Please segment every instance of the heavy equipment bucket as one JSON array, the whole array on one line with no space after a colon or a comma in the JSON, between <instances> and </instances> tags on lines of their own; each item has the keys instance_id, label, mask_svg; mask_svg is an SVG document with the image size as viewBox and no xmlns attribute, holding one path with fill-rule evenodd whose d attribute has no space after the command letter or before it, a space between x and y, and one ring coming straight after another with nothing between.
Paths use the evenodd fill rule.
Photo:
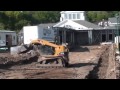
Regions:
<instances>
[{"instance_id":1,"label":"heavy equipment bucket","mask_svg":"<svg viewBox=\"0 0 120 90\"><path fill-rule=\"evenodd\" d=\"M10 48L10 54L12 55L16 55L21 53L25 53L33 49L31 45L27 44L25 45L15 46Z\"/></svg>"}]
</instances>

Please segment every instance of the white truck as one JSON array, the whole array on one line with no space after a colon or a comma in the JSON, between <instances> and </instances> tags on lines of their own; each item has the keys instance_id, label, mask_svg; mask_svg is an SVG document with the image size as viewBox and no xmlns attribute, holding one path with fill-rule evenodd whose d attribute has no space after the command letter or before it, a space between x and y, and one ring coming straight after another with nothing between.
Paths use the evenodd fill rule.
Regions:
<instances>
[{"instance_id":1,"label":"white truck","mask_svg":"<svg viewBox=\"0 0 120 90\"><path fill-rule=\"evenodd\" d=\"M39 39L43 39L51 42L54 42L55 34L54 35L54 30L53 30L50 28L45 28L38 26L24 26L23 29L23 36L20 37L23 38L23 44L28 44L32 41L31 40Z\"/></svg>"}]
</instances>

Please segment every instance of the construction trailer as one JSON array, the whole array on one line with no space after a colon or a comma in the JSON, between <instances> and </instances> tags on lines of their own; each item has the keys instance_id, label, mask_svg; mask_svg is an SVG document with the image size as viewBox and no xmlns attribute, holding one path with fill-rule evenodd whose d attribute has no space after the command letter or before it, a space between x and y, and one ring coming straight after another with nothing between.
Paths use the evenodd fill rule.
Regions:
<instances>
[{"instance_id":1,"label":"construction trailer","mask_svg":"<svg viewBox=\"0 0 120 90\"><path fill-rule=\"evenodd\" d=\"M24 26L22 30L19 32L18 37L18 43L21 44L28 44L33 40L38 39L42 39L52 42L54 42L55 38L55 34L53 29L48 27L46 28L45 28L38 26Z\"/></svg>"},{"instance_id":2,"label":"construction trailer","mask_svg":"<svg viewBox=\"0 0 120 90\"><path fill-rule=\"evenodd\" d=\"M0 31L0 47L9 46L13 46L17 45L17 39L16 32L15 31L1 30Z\"/></svg>"}]
</instances>

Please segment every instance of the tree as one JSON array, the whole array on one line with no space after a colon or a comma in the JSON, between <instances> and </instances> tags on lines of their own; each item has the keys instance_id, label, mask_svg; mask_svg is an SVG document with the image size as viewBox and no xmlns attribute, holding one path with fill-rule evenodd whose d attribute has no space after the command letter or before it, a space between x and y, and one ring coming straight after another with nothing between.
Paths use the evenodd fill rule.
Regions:
<instances>
[{"instance_id":1,"label":"tree","mask_svg":"<svg viewBox=\"0 0 120 90\"><path fill-rule=\"evenodd\" d=\"M107 20L109 16L108 12L104 11L88 11L87 14L87 19L92 22L102 21L100 20L104 19Z\"/></svg>"},{"instance_id":2,"label":"tree","mask_svg":"<svg viewBox=\"0 0 120 90\"><path fill-rule=\"evenodd\" d=\"M33 13L33 16L37 24L38 23L51 23L58 22L59 21L60 13L59 11L37 11Z\"/></svg>"},{"instance_id":3,"label":"tree","mask_svg":"<svg viewBox=\"0 0 120 90\"><path fill-rule=\"evenodd\" d=\"M17 11L3 11L5 12L0 12L0 20L2 25L1 28L6 29L17 31L15 30L21 30L23 26L27 25L31 23L31 18L33 17L29 16L31 15L25 12Z\"/></svg>"},{"instance_id":4,"label":"tree","mask_svg":"<svg viewBox=\"0 0 120 90\"><path fill-rule=\"evenodd\" d=\"M96 21L96 17L97 17L96 11L89 11L87 12L86 13L86 17L88 21L95 22Z\"/></svg>"},{"instance_id":5,"label":"tree","mask_svg":"<svg viewBox=\"0 0 120 90\"><path fill-rule=\"evenodd\" d=\"M95 20L100 21L103 19L107 20L108 18L108 13L104 11L98 11L97 14L97 19Z\"/></svg>"}]
</instances>

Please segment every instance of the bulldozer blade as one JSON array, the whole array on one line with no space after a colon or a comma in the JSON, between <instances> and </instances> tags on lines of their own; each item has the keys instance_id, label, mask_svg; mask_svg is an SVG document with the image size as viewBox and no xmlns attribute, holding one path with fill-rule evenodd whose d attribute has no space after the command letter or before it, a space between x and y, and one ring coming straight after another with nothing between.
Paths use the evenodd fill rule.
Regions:
<instances>
[{"instance_id":1,"label":"bulldozer blade","mask_svg":"<svg viewBox=\"0 0 120 90\"><path fill-rule=\"evenodd\" d=\"M10 49L10 54L13 55L23 53L28 51L31 50L29 43L28 45L24 45L12 47Z\"/></svg>"}]
</instances>

